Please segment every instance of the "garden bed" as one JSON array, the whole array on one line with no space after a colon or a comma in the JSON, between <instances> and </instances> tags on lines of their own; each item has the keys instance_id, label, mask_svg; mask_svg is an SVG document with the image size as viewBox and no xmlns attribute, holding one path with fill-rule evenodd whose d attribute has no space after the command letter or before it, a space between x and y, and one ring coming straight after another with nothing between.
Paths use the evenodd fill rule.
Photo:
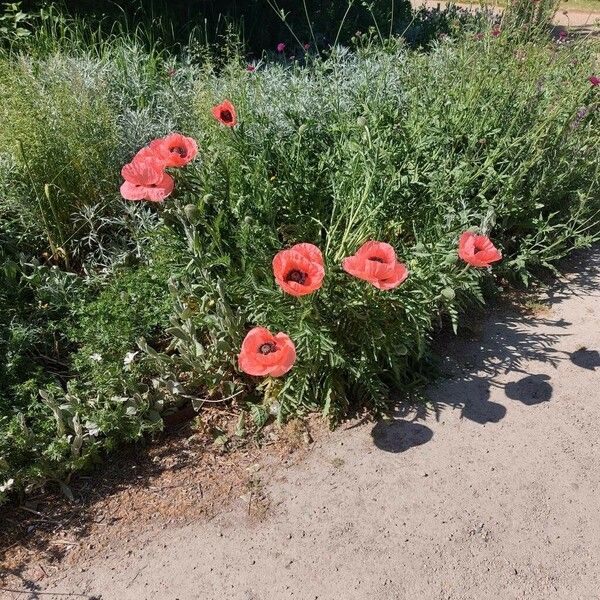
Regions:
<instances>
[{"instance_id":1,"label":"garden bed","mask_svg":"<svg viewBox=\"0 0 600 600\"><path fill-rule=\"evenodd\" d=\"M184 407L226 406L236 414L236 434L241 440L275 418L280 423L317 411L334 423L355 406L381 412L394 392L421 385L432 330L442 318L457 326L461 315L500 290L504 279L525 281L575 248L589 246L599 235L598 71L594 41L551 40L543 31L530 32L506 23L477 29L462 26L424 52L409 50L401 38L380 39L376 32L355 34L350 46L322 49L288 40L258 61L248 62L232 42L217 57L193 45L180 56L147 48L134 36L114 37L94 48L64 41L0 54L0 301L5 309L0 318L0 500L53 483L68 493L69 474L91 466L120 445L160 431L166 418Z\"/></svg>"}]
</instances>

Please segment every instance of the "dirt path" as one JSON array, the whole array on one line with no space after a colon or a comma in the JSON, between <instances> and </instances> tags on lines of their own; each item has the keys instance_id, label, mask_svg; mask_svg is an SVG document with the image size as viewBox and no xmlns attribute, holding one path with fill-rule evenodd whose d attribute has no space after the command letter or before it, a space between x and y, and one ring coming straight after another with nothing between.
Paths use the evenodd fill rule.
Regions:
<instances>
[{"instance_id":1,"label":"dirt path","mask_svg":"<svg viewBox=\"0 0 600 600\"><path fill-rule=\"evenodd\" d=\"M597 11L573 10L567 7L560 9L556 14L554 20L554 24L561 27L573 28L583 30L597 30L600 19L600 4ZM443 8L451 2L432 0L410 0L413 7L418 8L424 5L429 9L433 9L437 7ZM475 10L481 7L479 3L466 3L452 3L462 8ZM500 13L502 9L498 6L495 10Z\"/></svg>"},{"instance_id":2,"label":"dirt path","mask_svg":"<svg viewBox=\"0 0 600 600\"><path fill-rule=\"evenodd\" d=\"M429 415L399 413L390 423L357 423L345 426L317 441L303 463L260 475L255 493L265 500L263 519L248 516L249 499L246 495L214 519L116 541L113 548L87 564L66 567L44 592L76 593L73 597L109 600L275 600L291 598L329 600L467 600L542 599L597 600L600 593L600 359L600 250L580 256L577 270L549 293L532 317L505 309L490 314L476 340L454 339L448 342L445 369L453 375L428 391L435 408ZM60 600L67 596L7 593L7 598Z\"/></svg>"}]
</instances>

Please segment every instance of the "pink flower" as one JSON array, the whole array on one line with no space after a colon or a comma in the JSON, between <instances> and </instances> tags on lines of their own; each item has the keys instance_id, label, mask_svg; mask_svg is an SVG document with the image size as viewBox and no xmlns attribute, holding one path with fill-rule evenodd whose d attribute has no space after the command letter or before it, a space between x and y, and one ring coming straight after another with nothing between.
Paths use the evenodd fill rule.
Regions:
<instances>
[{"instance_id":1,"label":"pink flower","mask_svg":"<svg viewBox=\"0 0 600 600\"><path fill-rule=\"evenodd\" d=\"M142 149L146 151L140 156L136 156L133 161L123 166L121 174L125 181L121 186L120 191L124 199L135 201L143 200L147 200L155 202L161 202L173 191L174 185L174 181L169 175L164 172L162 163L157 159L149 155L147 149Z\"/></svg>"},{"instance_id":2,"label":"pink flower","mask_svg":"<svg viewBox=\"0 0 600 600\"><path fill-rule=\"evenodd\" d=\"M181 167L186 165L196 157L198 150L196 141L192 138L184 136L178 133L172 133L167 136L153 141L149 144L149 151L166 167Z\"/></svg>"},{"instance_id":3,"label":"pink flower","mask_svg":"<svg viewBox=\"0 0 600 600\"><path fill-rule=\"evenodd\" d=\"M381 290L390 290L396 288L408 278L408 271L405 265L397 260L394 248L388 243L376 241L368 241L360 247L355 254L343 260L342 267L347 273L370 283Z\"/></svg>"},{"instance_id":4,"label":"pink flower","mask_svg":"<svg viewBox=\"0 0 600 600\"><path fill-rule=\"evenodd\" d=\"M294 296L302 296L312 293L320 288L325 274L323 257L319 247L309 243L299 243L288 249L278 252L275 256L272 263L276 281L283 291Z\"/></svg>"},{"instance_id":5,"label":"pink flower","mask_svg":"<svg viewBox=\"0 0 600 600\"><path fill-rule=\"evenodd\" d=\"M501 31L499 27L497 26L496 26L492 29L491 34L493 37L497 37L501 35Z\"/></svg>"},{"instance_id":6,"label":"pink flower","mask_svg":"<svg viewBox=\"0 0 600 600\"><path fill-rule=\"evenodd\" d=\"M256 69L255 65L249 64L246 67L246 71L250 72L254 72Z\"/></svg>"},{"instance_id":7,"label":"pink flower","mask_svg":"<svg viewBox=\"0 0 600 600\"><path fill-rule=\"evenodd\" d=\"M305 43L303 46L304 50L307 51L310 49L310 43Z\"/></svg>"},{"instance_id":8,"label":"pink flower","mask_svg":"<svg viewBox=\"0 0 600 600\"><path fill-rule=\"evenodd\" d=\"M558 35L559 41L563 41L567 39L568 35L566 31L562 30L561 30Z\"/></svg>"},{"instance_id":9,"label":"pink flower","mask_svg":"<svg viewBox=\"0 0 600 600\"><path fill-rule=\"evenodd\" d=\"M249 331L244 340L238 358L238 362L240 370L252 376L263 376L268 375L279 378L291 369L296 359L296 351L295 346L289 336L281 332L275 335L271 334L265 327L256 327Z\"/></svg>"},{"instance_id":10,"label":"pink flower","mask_svg":"<svg viewBox=\"0 0 600 600\"><path fill-rule=\"evenodd\" d=\"M593 75L589 77L588 80L592 86L593 87L600 85L600 78L594 75Z\"/></svg>"},{"instance_id":11,"label":"pink flower","mask_svg":"<svg viewBox=\"0 0 600 600\"><path fill-rule=\"evenodd\" d=\"M277 52L282 53L284 52L286 47L285 43L281 42L279 43L278 43L276 48L277 50Z\"/></svg>"},{"instance_id":12,"label":"pink flower","mask_svg":"<svg viewBox=\"0 0 600 600\"><path fill-rule=\"evenodd\" d=\"M459 240L458 255L464 261L473 266L481 268L488 267L494 262L501 260L502 256L501 252L497 250L489 238L482 235L477 235L470 231L465 231L461 236Z\"/></svg>"}]
</instances>

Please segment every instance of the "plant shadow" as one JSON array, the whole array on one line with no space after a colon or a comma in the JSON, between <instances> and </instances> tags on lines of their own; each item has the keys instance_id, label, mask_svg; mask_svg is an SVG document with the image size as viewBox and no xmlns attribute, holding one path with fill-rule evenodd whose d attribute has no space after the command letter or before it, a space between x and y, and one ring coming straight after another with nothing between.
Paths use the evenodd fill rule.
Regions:
<instances>
[{"instance_id":1,"label":"plant shadow","mask_svg":"<svg viewBox=\"0 0 600 600\"><path fill-rule=\"evenodd\" d=\"M380 420L374 426L371 432L374 445L381 450L392 453L401 453L406 451L413 447L427 443L433 437L433 431L427 426L406 420L398 419L396 420Z\"/></svg>"},{"instance_id":2,"label":"plant shadow","mask_svg":"<svg viewBox=\"0 0 600 600\"><path fill-rule=\"evenodd\" d=\"M563 277L549 285L544 291L543 303L536 302L524 307L512 301L503 301L492 309L482 322L456 336L443 329L434 339L433 346L435 354L442 357L440 369L444 375L438 382L430 386L414 402L401 397L394 407L394 419L409 419L413 423L426 420L433 415L437 420L445 408L459 409L461 418L482 425L499 423L506 415L513 400L529 407L552 401L553 386L546 367L557 367L562 361L569 360L581 369L594 370L600 366L600 353L595 349L581 348L575 352L569 352L562 348L569 342L571 323L564 319L552 317L552 307L568 298L600 296L600 246L590 250L577 252L560 265ZM501 391L493 395L499 402L491 401L493 389ZM410 434L407 442L396 442L403 448L402 444L410 444ZM401 425L398 432L403 433Z\"/></svg>"}]
</instances>

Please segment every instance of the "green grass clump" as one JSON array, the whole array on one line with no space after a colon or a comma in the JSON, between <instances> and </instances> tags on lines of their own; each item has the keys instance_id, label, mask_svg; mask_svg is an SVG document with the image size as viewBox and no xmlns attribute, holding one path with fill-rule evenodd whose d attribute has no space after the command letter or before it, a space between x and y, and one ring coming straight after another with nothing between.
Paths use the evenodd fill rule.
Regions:
<instances>
[{"instance_id":1,"label":"green grass clump","mask_svg":"<svg viewBox=\"0 0 600 600\"><path fill-rule=\"evenodd\" d=\"M0 54L0 217L0 302L5 309L0 318L0 486L17 490L60 479L94 461L106 450L161 427L163 414L185 403L232 402L260 425L271 414L282 420L317 409L335 421L353 405L383 410L392 391L418 385L435 323L445 316L457 327L461 313L484 300L483 290L505 277L527 281L538 268L549 267L574 248L591 245L599 237L600 150L598 124L598 89L590 84L597 48L592 41L556 43L541 32L510 28L471 30L463 23L426 52L409 50L401 39L361 33L350 48L334 47L323 55L267 56L252 72L241 55L230 48L216 60L190 52L177 59L165 52L143 50L133 37L116 37L99 52L76 48L29 54ZM119 195L120 167L148 142L175 129L197 139L198 159L175 173L175 192L161 205L127 203ZM236 359L246 332L256 325L287 333L296 345L297 359L289 373L279 378L253 378L241 373ZM317 245L324 253L326 274L322 289L299 299L283 294L274 281L271 263L275 253L300 241ZM406 283L385 293L344 273L340 263L368 239L389 242L411 272ZM469 267L457 258L458 237L469 228L490 235L505 257L491 272ZM210 109L227 97L236 105L240 124L234 129L221 126Z\"/></svg>"}]
</instances>

